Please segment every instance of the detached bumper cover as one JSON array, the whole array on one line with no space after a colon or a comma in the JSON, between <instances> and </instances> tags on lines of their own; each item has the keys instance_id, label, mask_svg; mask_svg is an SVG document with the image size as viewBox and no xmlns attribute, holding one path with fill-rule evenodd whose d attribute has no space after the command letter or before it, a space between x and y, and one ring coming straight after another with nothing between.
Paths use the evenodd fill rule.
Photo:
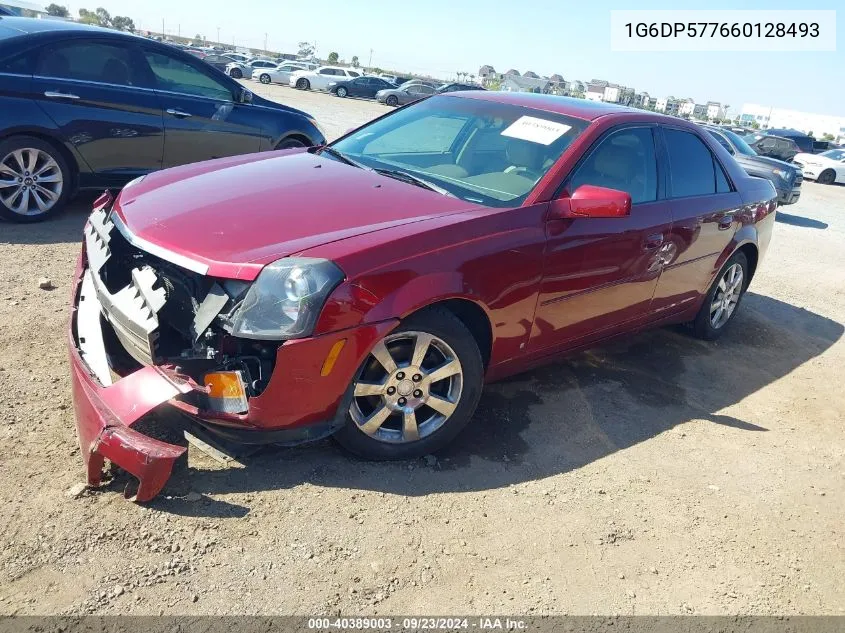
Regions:
<instances>
[{"instance_id":1,"label":"detached bumper cover","mask_svg":"<svg viewBox=\"0 0 845 633\"><path fill-rule=\"evenodd\" d=\"M104 460L108 459L136 477L140 483L133 500L148 501L160 492L171 474L174 462L188 449L151 438L131 428L138 420L165 403L188 414L208 429L235 440L250 443L300 442L318 438L333 430L351 377L373 345L399 323L392 320L287 343L279 348L275 369L265 392L250 399L248 415L229 415L198 410L178 398L200 388L189 378L176 375L166 367L150 365L115 380L111 376L104 348L100 320L100 307L90 276L86 271L85 251L78 261L73 285L71 319L68 335L71 377L77 432L89 484L95 486L101 483ZM329 351L338 340L345 340L345 345L330 375L321 375L321 369Z\"/></svg>"},{"instance_id":2,"label":"detached bumper cover","mask_svg":"<svg viewBox=\"0 0 845 633\"><path fill-rule=\"evenodd\" d=\"M174 462L185 452L186 448L159 441L133 430L130 426L156 407L181 393L187 393L192 387L177 385L154 367L146 367L105 388L94 382L81 360L71 339L71 363L73 396L78 437L89 484L95 486L100 484L104 462L106 458L125 469L139 480L139 485L133 500L148 501L159 493L170 476Z\"/></svg>"}]
</instances>

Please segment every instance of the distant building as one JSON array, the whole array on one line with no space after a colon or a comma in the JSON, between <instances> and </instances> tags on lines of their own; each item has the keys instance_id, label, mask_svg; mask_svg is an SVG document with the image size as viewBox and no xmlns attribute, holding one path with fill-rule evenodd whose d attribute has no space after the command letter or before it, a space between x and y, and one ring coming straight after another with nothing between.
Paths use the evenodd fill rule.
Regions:
<instances>
[{"instance_id":1,"label":"distant building","mask_svg":"<svg viewBox=\"0 0 845 633\"><path fill-rule=\"evenodd\" d=\"M691 117L698 120L706 120L708 117L708 106L705 104L695 104L693 110Z\"/></svg>"},{"instance_id":2,"label":"distant building","mask_svg":"<svg viewBox=\"0 0 845 633\"><path fill-rule=\"evenodd\" d=\"M524 77L535 79L539 79L541 77L532 71L529 70L524 73L523 76Z\"/></svg>"},{"instance_id":3,"label":"distant building","mask_svg":"<svg viewBox=\"0 0 845 633\"><path fill-rule=\"evenodd\" d=\"M584 94L586 91L586 87L585 83L579 80L574 80L576 81L571 82L569 89L573 94Z\"/></svg>"},{"instance_id":4,"label":"distant building","mask_svg":"<svg viewBox=\"0 0 845 633\"><path fill-rule=\"evenodd\" d=\"M509 70L505 72L504 77L517 77L521 76L518 70L514 69L509 69Z\"/></svg>"},{"instance_id":5,"label":"distant building","mask_svg":"<svg viewBox=\"0 0 845 633\"><path fill-rule=\"evenodd\" d=\"M825 134L831 134L837 138L845 136L845 117L804 112L748 103L743 105L739 118L742 125L749 125L756 123L762 128L791 128L807 133L812 132L816 138L820 138Z\"/></svg>"},{"instance_id":6,"label":"distant building","mask_svg":"<svg viewBox=\"0 0 845 633\"><path fill-rule=\"evenodd\" d=\"M696 105L694 99L688 98L681 101L679 105L679 114L682 116L686 116L691 117Z\"/></svg>"},{"instance_id":7,"label":"distant building","mask_svg":"<svg viewBox=\"0 0 845 633\"><path fill-rule=\"evenodd\" d=\"M619 99L620 87L615 84L609 84L604 88L603 101L611 103L618 103Z\"/></svg>"},{"instance_id":8,"label":"distant building","mask_svg":"<svg viewBox=\"0 0 845 633\"><path fill-rule=\"evenodd\" d=\"M607 81L595 79L587 83L585 95L588 100L595 101L604 101L605 97L605 90L608 85Z\"/></svg>"},{"instance_id":9,"label":"distant building","mask_svg":"<svg viewBox=\"0 0 845 633\"><path fill-rule=\"evenodd\" d=\"M546 93L550 93L550 86L549 81L544 79L525 76L508 76L506 75L501 83L500 90L515 92L523 92Z\"/></svg>"},{"instance_id":10,"label":"distant building","mask_svg":"<svg viewBox=\"0 0 845 633\"><path fill-rule=\"evenodd\" d=\"M725 110L722 105L718 102L708 102L706 106L707 107L707 111L706 115L709 120L721 119L725 117Z\"/></svg>"},{"instance_id":11,"label":"distant building","mask_svg":"<svg viewBox=\"0 0 845 633\"><path fill-rule=\"evenodd\" d=\"M490 65L483 65L478 72L478 78L482 81L496 77L496 72L494 68Z\"/></svg>"},{"instance_id":12,"label":"distant building","mask_svg":"<svg viewBox=\"0 0 845 633\"><path fill-rule=\"evenodd\" d=\"M656 99L654 107L655 110L672 116L680 116L680 110L681 102L670 95L669 97L665 97Z\"/></svg>"}]
</instances>

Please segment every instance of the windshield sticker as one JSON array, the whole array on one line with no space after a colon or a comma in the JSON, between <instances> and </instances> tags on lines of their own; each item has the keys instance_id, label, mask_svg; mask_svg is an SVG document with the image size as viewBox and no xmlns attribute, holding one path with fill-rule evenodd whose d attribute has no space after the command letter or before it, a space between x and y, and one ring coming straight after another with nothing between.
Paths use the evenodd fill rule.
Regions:
<instances>
[{"instance_id":1,"label":"windshield sticker","mask_svg":"<svg viewBox=\"0 0 845 633\"><path fill-rule=\"evenodd\" d=\"M571 126L556 122L528 116L522 116L502 132L501 135L528 141L545 145L549 145L571 129Z\"/></svg>"}]
</instances>

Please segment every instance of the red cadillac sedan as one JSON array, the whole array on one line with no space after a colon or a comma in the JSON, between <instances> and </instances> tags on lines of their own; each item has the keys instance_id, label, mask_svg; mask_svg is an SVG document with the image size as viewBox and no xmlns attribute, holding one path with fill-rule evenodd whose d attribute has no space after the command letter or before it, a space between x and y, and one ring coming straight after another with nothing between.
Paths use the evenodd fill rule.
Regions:
<instances>
[{"instance_id":1,"label":"red cadillac sedan","mask_svg":"<svg viewBox=\"0 0 845 633\"><path fill-rule=\"evenodd\" d=\"M212 435L234 442L291 444L332 435L347 449L371 459L406 459L434 452L452 440L469 421L482 394L482 385L621 334L668 323L689 323L696 336L715 340L729 324L769 242L775 217L776 193L769 181L748 177L723 148L691 123L646 112L554 96L459 91L430 98L378 118L327 146L228 158L156 172L128 184L115 199L105 193L89 219L75 277L69 339L77 427L90 485L99 484L105 458L137 477L136 500L149 500L161 490L183 448L139 433L137 422L161 407L178 410Z\"/></svg>"}]
</instances>

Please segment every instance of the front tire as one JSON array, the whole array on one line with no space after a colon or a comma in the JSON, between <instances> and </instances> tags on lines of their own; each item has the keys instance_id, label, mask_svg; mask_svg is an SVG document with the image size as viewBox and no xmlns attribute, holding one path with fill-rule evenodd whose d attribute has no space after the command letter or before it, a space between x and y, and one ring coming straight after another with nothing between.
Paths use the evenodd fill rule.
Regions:
<instances>
[{"instance_id":1,"label":"front tire","mask_svg":"<svg viewBox=\"0 0 845 633\"><path fill-rule=\"evenodd\" d=\"M386 105L394 107L398 105L398 99L395 95L391 95L387 97L386 101Z\"/></svg>"},{"instance_id":2,"label":"front tire","mask_svg":"<svg viewBox=\"0 0 845 633\"><path fill-rule=\"evenodd\" d=\"M415 458L435 452L450 443L469 422L477 406L482 390L484 367L479 349L471 333L459 319L446 309L432 308L415 314L376 344L355 375L351 387L351 401L344 426L335 434L335 439L348 450L365 458L376 460L397 460Z\"/></svg>"},{"instance_id":3,"label":"front tire","mask_svg":"<svg viewBox=\"0 0 845 633\"><path fill-rule=\"evenodd\" d=\"M694 336L706 340L715 340L721 336L734 317L750 280L748 264L745 254L739 251L728 260L718 274L705 299L692 325Z\"/></svg>"},{"instance_id":4,"label":"front tire","mask_svg":"<svg viewBox=\"0 0 845 633\"><path fill-rule=\"evenodd\" d=\"M0 142L0 217L13 222L28 223L43 221L61 211L71 194L72 173L62 154L51 144L39 138L24 136L16 136Z\"/></svg>"},{"instance_id":5,"label":"front tire","mask_svg":"<svg viewBox=\"0 0 845 633\"><path fill-rule=\"evenodd\" d=\"M834 183L835 179L835 173L833 169L828 169L819 174L816 181L820 184L830 184Z\"/></svg>"},{"instance_id":6,"label":"front tire","mask_svg":"<svg viewBox=\"0 0 845 633\"><path fill-rule=\"evenodd\" d=\"M297 80L296 84L296 88L300 89L301 90L309 90L310 88L310 83L307 79L301 78Z\"/></svg>"},{"instance_id":7,"label":"front tire","mask_svg":"<svg viewBox=\"0 0 845 633\"><path fill-rule=\"evenodd\" d=\"M302 141L295 138L283 139L274 149L279 150L308 147L308 145Z\"/></svg>"},{"instance_id":8,"label":"front tire","mask_svg":"<svg viewBox=\"0 0 845 633\"><path fill-rule=\"evenodd\" d=\"M260 83L265 84L270 84L271 82L271 77L267 74L261 74L259 78Z\"/></svg>"},{"instance_id":9,"label":"front tire","mask_svg":"<svg viewBox=\"0 0 845 633\"><path fill-rule=\"evenodd\" d=\"M348 93L347 89L344 87L338 87L335 92L336 96L343 98L347 97Z\"/></svg>"},{"instance_id":10,"label":"front tire","mask_svg":"<svg viewBox=\"0 0 845 633\"><path fill-rule=\"evenodd\" d=\"M235 79L240 79L244 76L241 70L237 68L233 68L230 73L230 76Z\"/></svg>"}]
</instances>

